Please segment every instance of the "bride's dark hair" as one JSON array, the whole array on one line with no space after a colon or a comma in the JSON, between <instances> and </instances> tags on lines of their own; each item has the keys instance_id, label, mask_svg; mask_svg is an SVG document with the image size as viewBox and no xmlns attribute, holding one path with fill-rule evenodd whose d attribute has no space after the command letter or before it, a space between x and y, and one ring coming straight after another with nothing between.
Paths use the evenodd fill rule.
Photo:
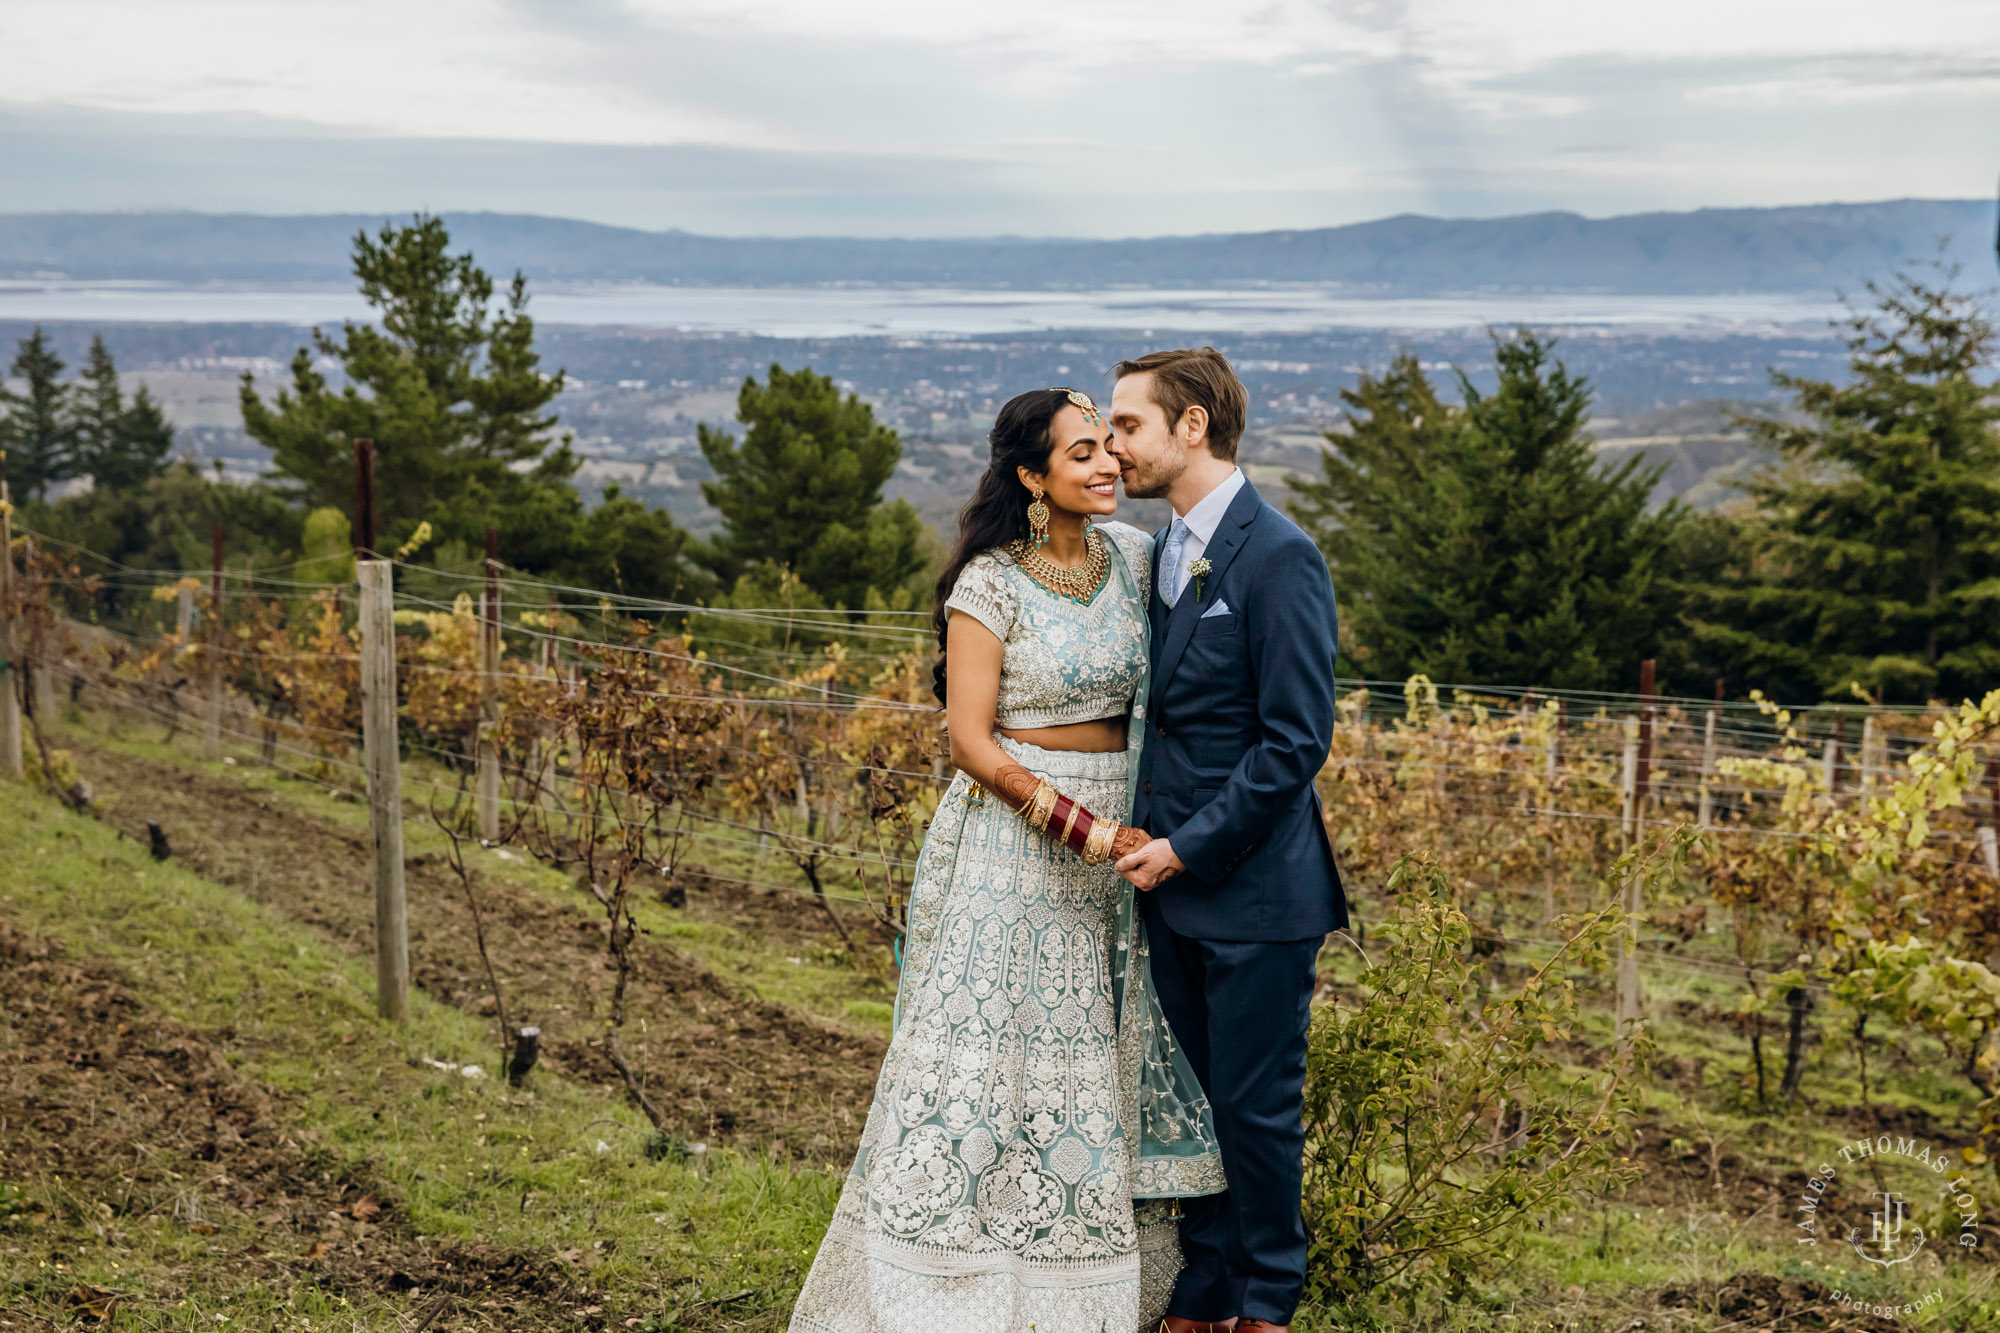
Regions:
<instances>
[{"instance_id":1,"label":"bride's dark hair","mask_svg":"<svg viewBox=\"0 0 2000 1333\"><path fill-rule=\"evenodd\" d=\"M946 703L946 637L949 614L945 605L966 565L981 553L1028 536L1026 509L1033 496L1019 480L1018 468L1046 474L1054 445L1050 430L1055 417L1069 402L1067 387L1026 392L1008 401L1000 410L989 436L989 464L959 515L957 539L950 559L936 585L933 622L941 655L934 670L934 693L940 704Z\"/></svg>"}]
</instances>

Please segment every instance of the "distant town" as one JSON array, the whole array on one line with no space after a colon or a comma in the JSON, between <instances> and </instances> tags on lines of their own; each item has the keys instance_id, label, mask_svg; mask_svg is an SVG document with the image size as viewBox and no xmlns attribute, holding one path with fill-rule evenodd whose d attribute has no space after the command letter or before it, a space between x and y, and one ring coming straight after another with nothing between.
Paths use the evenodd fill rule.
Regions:
<instances>
[{"instance_id":1,"label":"distant town","mask_svg":"<svg viewBox=\"0 0 2000 1333\"><path fill-rule=\"evenodd\" d=\"M613 485L699 531L714 519L698 488L711 475L695 443L696 424L730 425L741 380L778 364L813 367L869 401L904 440L904 457L887 493L909 499L933 528L946 533L985 460L985 434L998 403L1027 384L1068 384L1101 393L1116 360L1153 345L1203 340L1196 333L1058 332L945 340L872 338L785 339L643 330L542 326L543 364L567 371L567 387L554 405L587 461L576 481L588 496ZM1773 366L1816 376L1839 375L1842 349L1830 330L1807 327L1764 334L1660 335L1578 329L1562 337L1558 353L1598 388L1595 434L1609 455L1642 448L1670 462L1659 491L1708 507L1729 498L1728 478L1745 472L1754 458L1733 414L1774 402L1767 372ZM1455 367L1479 383L1491 375L1491 345L1481 333L1401 335L1389 330L1313 334L1218 336L1252 392L1253 416L1243 455L1254 476L1269 483L1316 469L1323 433L1341 422L1339 392L1407 347L1447 384ZM243 481L261 473L266 455L242 430L236 384L247 369L267 392L277 387L310 330L280 325L46 325L57 348L74 365L100 331L124 373L145 380L178 427L181 449ZM34 328L28 321L0 321L0 345L11 346Z\"/></svg>"}]
</instances>

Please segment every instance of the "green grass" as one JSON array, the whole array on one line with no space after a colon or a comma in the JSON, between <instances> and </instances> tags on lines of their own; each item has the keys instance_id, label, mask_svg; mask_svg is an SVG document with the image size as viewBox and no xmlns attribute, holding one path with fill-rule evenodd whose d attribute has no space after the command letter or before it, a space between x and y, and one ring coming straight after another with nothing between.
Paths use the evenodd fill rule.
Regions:
<instances>
[{"instance_id":1,"label":"green grass","mask_svg":"<svg viewBox=\"0 0 2000 1333\"><path fill-rule=\"evenodd\" d=\"M103 958L123 970L140 999L198 1032L218 1034L232 1067L281 1091L329 1170L377 1181L423 1238L470 1238L565 1265L609 1317L679 1327L673 1312L710 1319L725 1297L731 1327L780 1328L830 1213L839 1180L832 1174L716 1150L703 1169L647 1157L648 1125L619 1098L539 1072L529 1092L513 1093L500 1079L469 1080L422 1063L491 1062L489 1029L476 1018L414 996L411 1021L399 1028L374 1016L370 967L323 944L309 930L172 864L158 864L103 824L69 815L48 798L12 788L0 824L0 913L21 928L61 938L69 956ZM213 1199L193 1203L218 1232L203 1235L158 1214L120 1232L123 1243L79 1243L16 1224L7 1229L0 1306L51 1315L63 1292L81 1282L131 1294L123 1327L213 1329L218 1313L248 1327L405 1329L411 1301L388 1292L350 1297L291 1282L237 1281L215 1253L234 1254L261 1238L256 1222ZM100 1201L67 1195L61 1181L10 1178L21 1202L15 1213L88 1220Z\"/></svg>"},{"instance_id":2,"label":"green grass","mask_svg":"<svg viewBox=\"0 0 2000 1333\"><path fill-rule=\"evenodd\" d=\"M201 1031L226 1032L230 1059L249 1076L284 1089L331 1166L382 1181L424 1237L475 1239L565 1264L613 1327L780 1328L834 1202L838 1176L715 1151L706 1172L644 1155L649 1127L614 1094L538 1075L532 1097L433 1070L421 1059L489 1061L487 1024L417 997L413 1022L399 1031L372 1016L370 971L280 915L173 866L157 866L106 828L9 789L0 823L0 915L124 967L145 999ZM1869 1280L1792 1240L1783 1195L1768 1201L1750 1187L1804 1171L1857 1132L1846 1109L1862 1102L1852 1036L1827 1013L1816 1014L1806 1086L1815 1108L1776 1100L1784 1052L1781 1021L1766 1028L1771 1103L1756 1104L1745 1037L1721 1021L1675 1017L1677 1001L1731 1008L1741 984L1733 978L1651 971L1645 977L1661 1061L1643 1105L1653 1143L1647 1178L1627 1194L1529 1227L1507 1265L1484 1275L1473 1299L1302 1311L1297 1327L1306 1330L1622 1330L1630 1328L1750 1329L1765 1323L1656 1307L1659 1290L1758 1272L1888 1299L1918 1285L1899 1276ZM229 1277L210 1249L239 1250L257 1234L247 1218L226 1217L218 1234L197 1237L170 1217L127 1231L127 1246L81 1245L16 1280L0 1269L0 1305L48 1310L76 1282L173 1297L141 1301L120 1321L129 1328L213 1328L219 1312L243 1326L408 1328L410 1298ZM754 931L644 903L642 922L717 972L771 999L868 1031L886 1032L891 991L875 961L775 948ZM1974 1093L1937 1044L1912 1033L1879 1031L1870 1046L1871 1104L1919 1110L1960 1136L1974 1123ZM76 729L95 742L259 787L295 807L360 829L365 811L313 784L238 765L200 765L187 740L161 746L150 723L112 731L89 719ZM1995 1267L1954 1263L1935 1278L1945 1304L1913 1327L2000 1330ZM574 895L563 877L516 853L476 852L482 870L541 895ZM48 1180L14 1180L0 1163L0 1177L47 1211L84 1220L95 1206ZM788 867L727 845L702 860L714 873L777 881ZM414 808L405 830L411 855L444 850ZM1701 1164L1710 1144L1739 1157L1717 1190ZM1609 1009L1589 1016L1593 1045L1611 1037ZM1981 1203L2000 1194L1984 1168Z\"/></svg>"},{"instance_id":3,"label":"green grass","mask_svg":"<svg viewBox=\"0 0 2000 1333\"><path fill-rule=\"evenodd\" d=\"M854 957L834 948L775 950L751 933L723 921L703 919L639 895L633 912L641 925L723 977L769 1001L807 1012L853 1031L887 1038L895 987L889 948L862 944ZM257 764L253 746L228 750L233 763L200 759L198 738L184 730L171 741L160 740L163 727L150 719L120 720L115 715L70 711L63 730L123 754L186 767L247 789L269 793L286 804L355 831L367 829L366 805L326 785ZM405 762L405 854L443 856L450 842L429 815L429 797L435 792L443 809L449 794L420 784L456 785L457 778L434 761L420 758ZM568 877L514 848L485 848L466 842L467 863L485 876L520 887L552 903L573 904L576 893ZM731 842L703 842L692 859L713 876L783 886L799 877L782 855ZM801 886L792 904L810 920L820 920L820 910ZM115 820L123 817L116 790L100 793L100 803ZM281 754L279 759L294 768L306 765L299 756ZM860 905L840 904L837 908L858 919ZM354 781L359 775L342 772L341 780Z\"/></svg>"}]
</instances>

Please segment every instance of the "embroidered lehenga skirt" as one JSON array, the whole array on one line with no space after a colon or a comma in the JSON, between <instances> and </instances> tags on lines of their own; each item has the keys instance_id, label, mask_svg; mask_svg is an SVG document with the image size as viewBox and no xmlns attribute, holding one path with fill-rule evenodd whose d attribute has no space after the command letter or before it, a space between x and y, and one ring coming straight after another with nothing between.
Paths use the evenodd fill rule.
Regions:
<instances>
[{"instance_id":1,"label":"embroidered lehenga skirt","mask_svg":"<svg viewBox=\"0 0 2000 1333\"><path fill-rule=\"evenodd\" d=\"M940 804L915 874L893 1038L836 1214L795 1307L791 1329L810 1333L1134 1333L1162 1315L1181 1261L1168 1200L1224 1187L1207 1104L1166 1028L1146 975L1143 928L1131 908L1131 887L1108 866L1093 867L1026 824L996 797L977 798L961 772ZM1055 752L1000 738L1009 755L1094 810L1123 811L1128 798L1126 753Z\"/></svg>"}]
</instances>

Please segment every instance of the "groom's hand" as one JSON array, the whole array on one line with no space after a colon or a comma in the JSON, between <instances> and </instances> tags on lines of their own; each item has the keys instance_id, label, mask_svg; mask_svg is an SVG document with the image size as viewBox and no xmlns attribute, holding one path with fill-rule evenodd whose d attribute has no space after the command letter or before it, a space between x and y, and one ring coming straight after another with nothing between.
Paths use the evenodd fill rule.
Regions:
<instances>
[{"instance_id":1,"label":"groom's hand","mask_svg":"<svg viewBox=\"0 0 2000 1333\"><path fill-rule=\"evenodd\" d=\"M1185 868L1167 838L1155 838L1135 852L1120 858L1114 868L1137 888L1143 891L1152 889Z\"/></svg>"}]
</instances>

